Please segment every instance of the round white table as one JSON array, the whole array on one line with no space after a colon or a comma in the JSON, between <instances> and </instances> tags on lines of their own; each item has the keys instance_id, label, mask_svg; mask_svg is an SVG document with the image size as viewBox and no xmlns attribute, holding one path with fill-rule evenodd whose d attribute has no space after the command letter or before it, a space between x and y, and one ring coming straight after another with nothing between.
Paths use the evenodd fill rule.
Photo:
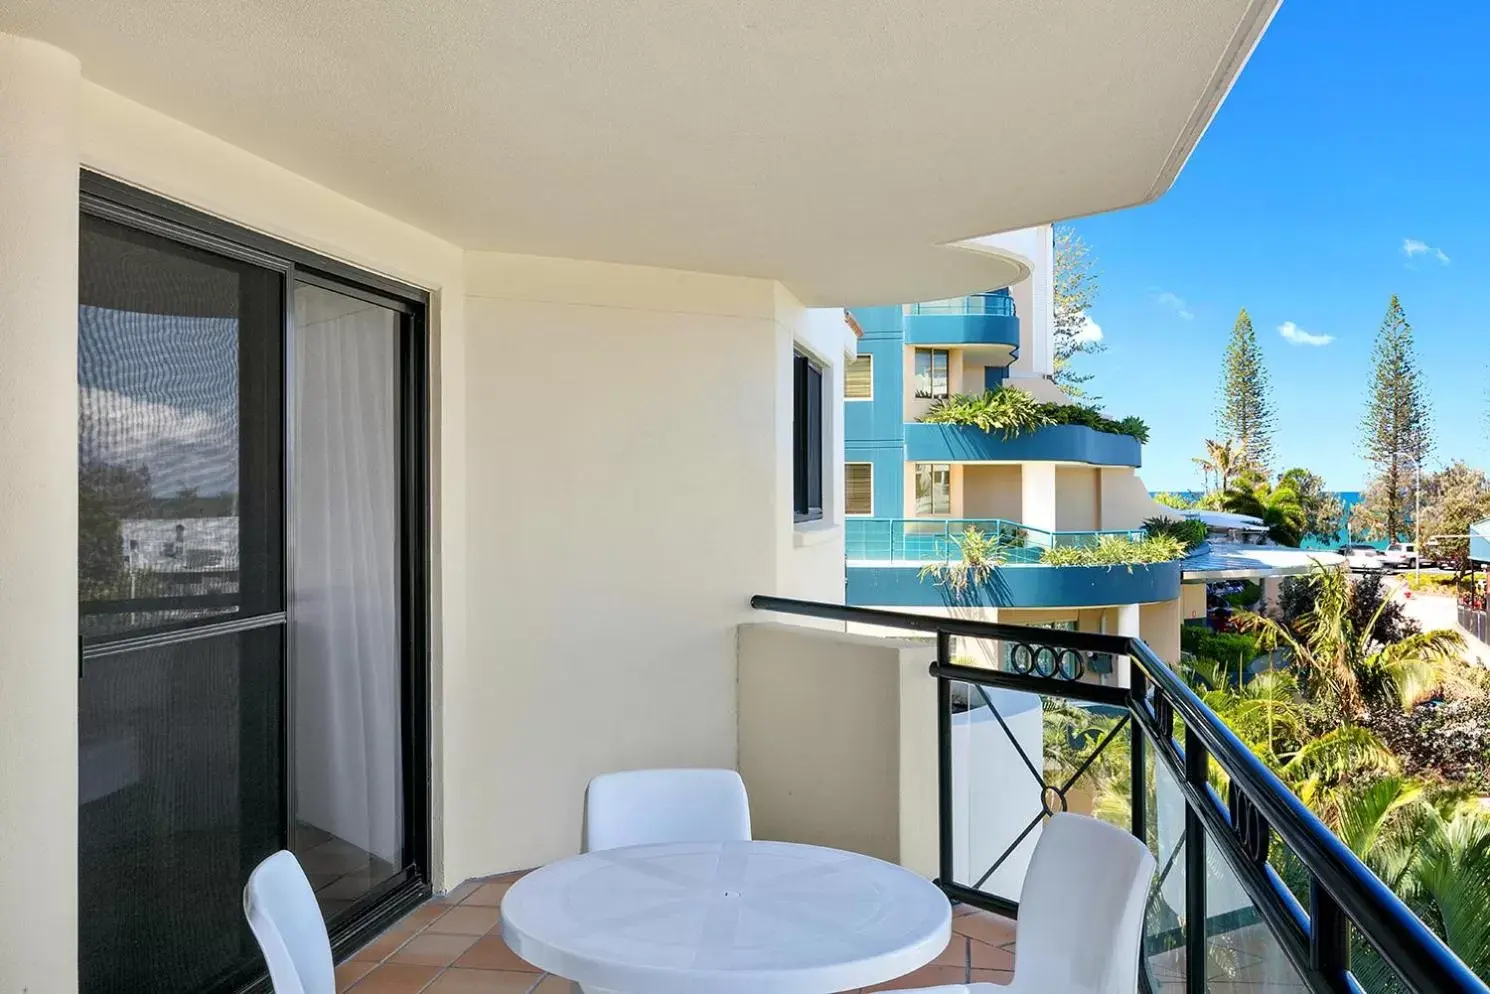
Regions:
<instances>
[{"instance_id":1,"label":"round white table","mask_svg":"<svg viewBox=\"0 0 1490 994\"><path fill-rule=\"evenodd\" d=\"M950 938L951 906L937 887L901 867L869 857L826 848L775 842L724 842L645 845L583 854L534 870L510 887L501 905L504 940L520 957L537 967L589 987L638 994L826 994L886 982L924 966L944 949Z\"/></svg>"}]
</instances>

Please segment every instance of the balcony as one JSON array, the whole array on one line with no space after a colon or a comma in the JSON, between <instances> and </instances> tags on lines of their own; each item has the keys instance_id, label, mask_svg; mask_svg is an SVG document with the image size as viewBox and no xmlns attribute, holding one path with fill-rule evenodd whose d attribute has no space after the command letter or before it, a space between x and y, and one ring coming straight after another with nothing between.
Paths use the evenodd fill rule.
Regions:
<instances>
[{"instance_id":1,"label":"balcony","mask_svg":"<svg viewBox=\"0 0 1490 994\"><path fill-rule=\"evenodd\" d=\"M1001 519L851 519L845 524L846 602L853 605L922 607L971 606L1031 608L1048 607L1087 607L1168 601L1179 596L1183 561L1127 566L1041 565L1041 553L1053 547L1094 545L1103 535L1141 539L1143 531L1048 531ZM970 581L965 589L955 590L920 575L925 564L960 560L959 538L971 527L999 540L1004 561L983 581Z\"/></svg>"},{"instance_id":2,"label":"balcony","mask_svg":"<svg viewBox=\"0 0 1490 994\"><path fill-rule=\"evenodd\" d=\"M984 293L950 300L908 305L903 316L904 339L907 344L944 347L998 346L1008 359L1016 358L1020 341L1020 326L1012 296L999 293Z\"/></svg>"},{"instance_id":3,"label":"balcony","mask_svg":"<svg viewBox=\"0 0 1490 994\"><path fill-rule=\"evenodd\" d=\"M1040 461L1135 467L1141 466L1141 444L1132 436L1099 431L1084 425L1051 425L1011 438L985 431L973 426L913 422L904 424L906 460L914 462L1021 462Z\"/></svg>"},{"instance_id":4,"label":"balcony","mask_svg":"<svg viewBox=\"0 0 1490 994\"><path fill-rule=\"evenodd\" d=\"M895 861L930 876L957 907L950 944L931 964L876 990L983 981L1008 983L1019 956L1016 921L1025 868L1049 812L1088 814L1132 832L1153 851L1159 869L1143 923L1140 994L1394 991L1415 994L1486 994L1490 992L1244 745L1141 639L964 621L757 595L751 606L779 616L871 628L895 638L877 638L764 620L739 628L739 769L749 785L756 835L851 849ZM516 991L563 994L569 982L539 972L510 952L500 938L499 900L519 873L468 881L425 905L343 959L337 988ZM955 663L969 642L1014 644L1007 671ZM1097 657L1125 657L1130 686L1099 686L1086 676Z\"/></svg>"}]
</instances>

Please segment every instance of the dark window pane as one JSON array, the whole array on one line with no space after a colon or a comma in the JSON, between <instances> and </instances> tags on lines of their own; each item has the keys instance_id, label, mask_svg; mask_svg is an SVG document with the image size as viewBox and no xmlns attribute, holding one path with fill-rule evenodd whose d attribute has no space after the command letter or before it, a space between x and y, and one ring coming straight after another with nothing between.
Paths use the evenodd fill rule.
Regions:
<instances>
[{"instance_id":1,"label":"dark window pane","mask_svg":"<svg viewBox=\"0 0 1490 994\"><path fill-rule=\"evenodd\" d=\"M282 785L282 626L267 628L91 659L79 687L79 808L80 988L85 991L193 991L207 988L257 959L256 946L242 919L241 890L253 865L281 847L284 800Z\"/></svg>"},{"instance_id":2,"label":"dark window pane","mask_svg":"<svg viewBox=\"0 0 1490 994\"><path fill-rule=\"evenodd\" d=\"M915 366L915 397L920 398L930 398L932 394L932 373L931 352L927 350L916 350L914 354Z\"/></svg>"},{"instance_id":3,"label":"dark window pane","mask_svg":"<svg viewBox=\"0 0 1490 994\"><path fill-rule=\"evenodd\" d=\"M204 619L281 609L280 448L282 417L280 334L281 276L85 215L80 240L79 377L79 565L80 630L85 638L132 634Z\"/></svg>"},{"instance_id":4,"label":"dark window pane","mask_svg":"<svg viewBox=\"0 0 1490 994\"><path fill-rule=\"evenodd\" d=\"M872 515L872 463L846 463L845 468L845 513L855 515Z\"/></svg>"},{"instance_id":5,"label":"dark window pane","mask_svg":"<svg viewBox=\"0 0 1490 994\"><path fill-rule=\"evenodd\" d=\"M947 398L949 394L948 364L949 356L946 351L937 350L932 352L932 396L938 399Z\"/></svg>"}]
</instances>

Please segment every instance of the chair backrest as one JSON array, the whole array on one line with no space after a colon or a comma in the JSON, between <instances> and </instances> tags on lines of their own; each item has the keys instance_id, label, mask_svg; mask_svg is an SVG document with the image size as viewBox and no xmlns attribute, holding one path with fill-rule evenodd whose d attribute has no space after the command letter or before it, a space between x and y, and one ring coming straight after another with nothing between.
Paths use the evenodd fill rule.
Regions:
<instances>
[{"instance_id":1,"label":"chair backrest","mask_svg":"<svg viewBox=\"0 0 1490 994\"><path fill-rule=\"evenodd\" d=\"M751 836L748 800L744 783L736 771L724 769L658 769L619 772L597 776L589 783L586 793L584 849L594 851L649 843L750 840Z\"/></svg>"},{"instance_id":2,"label":"chair backrest","mask_svg":"<svg viewBox=\"0 0 1490 994\"><path fill-rule=\"evenodd\" d=\"M1088 817L1062 813L1049 818L1036 845L1021 891L1018 920L1015 983L1022 990L1044 990L1086 994L1131 994L1136 990L1145 910L1156 864L1146 845L1129 833Z\"/></svg>"},{"instance_id":3,"label":"chair backrest","mask_svg":"<svg viewBox=\"0 0 1490 994\"><path fill-rule=\"evenodd\" d=\"M243 895L245 916L265 958L275 994L336 994L334 964L324 920L311 886L296 858L289 851L279 851L261 862L251 874Z\"/></svg>"}]
</instances>

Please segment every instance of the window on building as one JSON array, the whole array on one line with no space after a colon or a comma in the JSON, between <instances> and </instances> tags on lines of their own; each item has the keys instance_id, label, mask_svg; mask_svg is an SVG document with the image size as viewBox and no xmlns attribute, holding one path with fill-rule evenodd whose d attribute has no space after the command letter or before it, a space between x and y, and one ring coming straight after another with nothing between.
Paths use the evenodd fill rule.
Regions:
<instances>
[{"instance_id":1,"label":"window on building","mask_svg":"<svg viewBox=\"0 0 1490 994\"><path fill-rule=\"evenodd\" d=\"M951 515L950 482L950 464L916 464L916 509L918 515Z\"/></svg>"},{"instance_id":2,"label":"window on building","mask_svg":"<svg viewBox=\"0 0 1490 994\"><path fill-rule=\"evenodd\" d=\"M872 463L845 463L845 513L849 515L872 515L872 484L873 478Z\"/></svg>"},{"instance_id":3,"label":"window on building","mask_svg":"<svg viewBox=\"0 0 1490 994\"><path fill-rule=\"evenodd\" d=\"M823 500L822 372L820 367L802 353L794 355L794 421L793 425L794 483L794 520L798 522L821 519Z\"/></svg>"},{"instance_id":4,"label":"window on building","mask_svg":"<svg viewBox=\"0 0 1490 994\"><path fill-rule=\"evenodd\" d=\"M873 395L872 374L872 356L866 354L859 356L848 365L845 374L845 400L871 400Z\"/></svg>"},{"instance_id":5,"label":"window on building","mask_svg":"<svg viewBox=\"0 0 1490 994\"><path fill-rule=\"evenodd\" d=\"M916 349L915 356L916 398L943 399L949 397L949 354L946 350L930 349Z\"/></svg>"}]
</instances>

